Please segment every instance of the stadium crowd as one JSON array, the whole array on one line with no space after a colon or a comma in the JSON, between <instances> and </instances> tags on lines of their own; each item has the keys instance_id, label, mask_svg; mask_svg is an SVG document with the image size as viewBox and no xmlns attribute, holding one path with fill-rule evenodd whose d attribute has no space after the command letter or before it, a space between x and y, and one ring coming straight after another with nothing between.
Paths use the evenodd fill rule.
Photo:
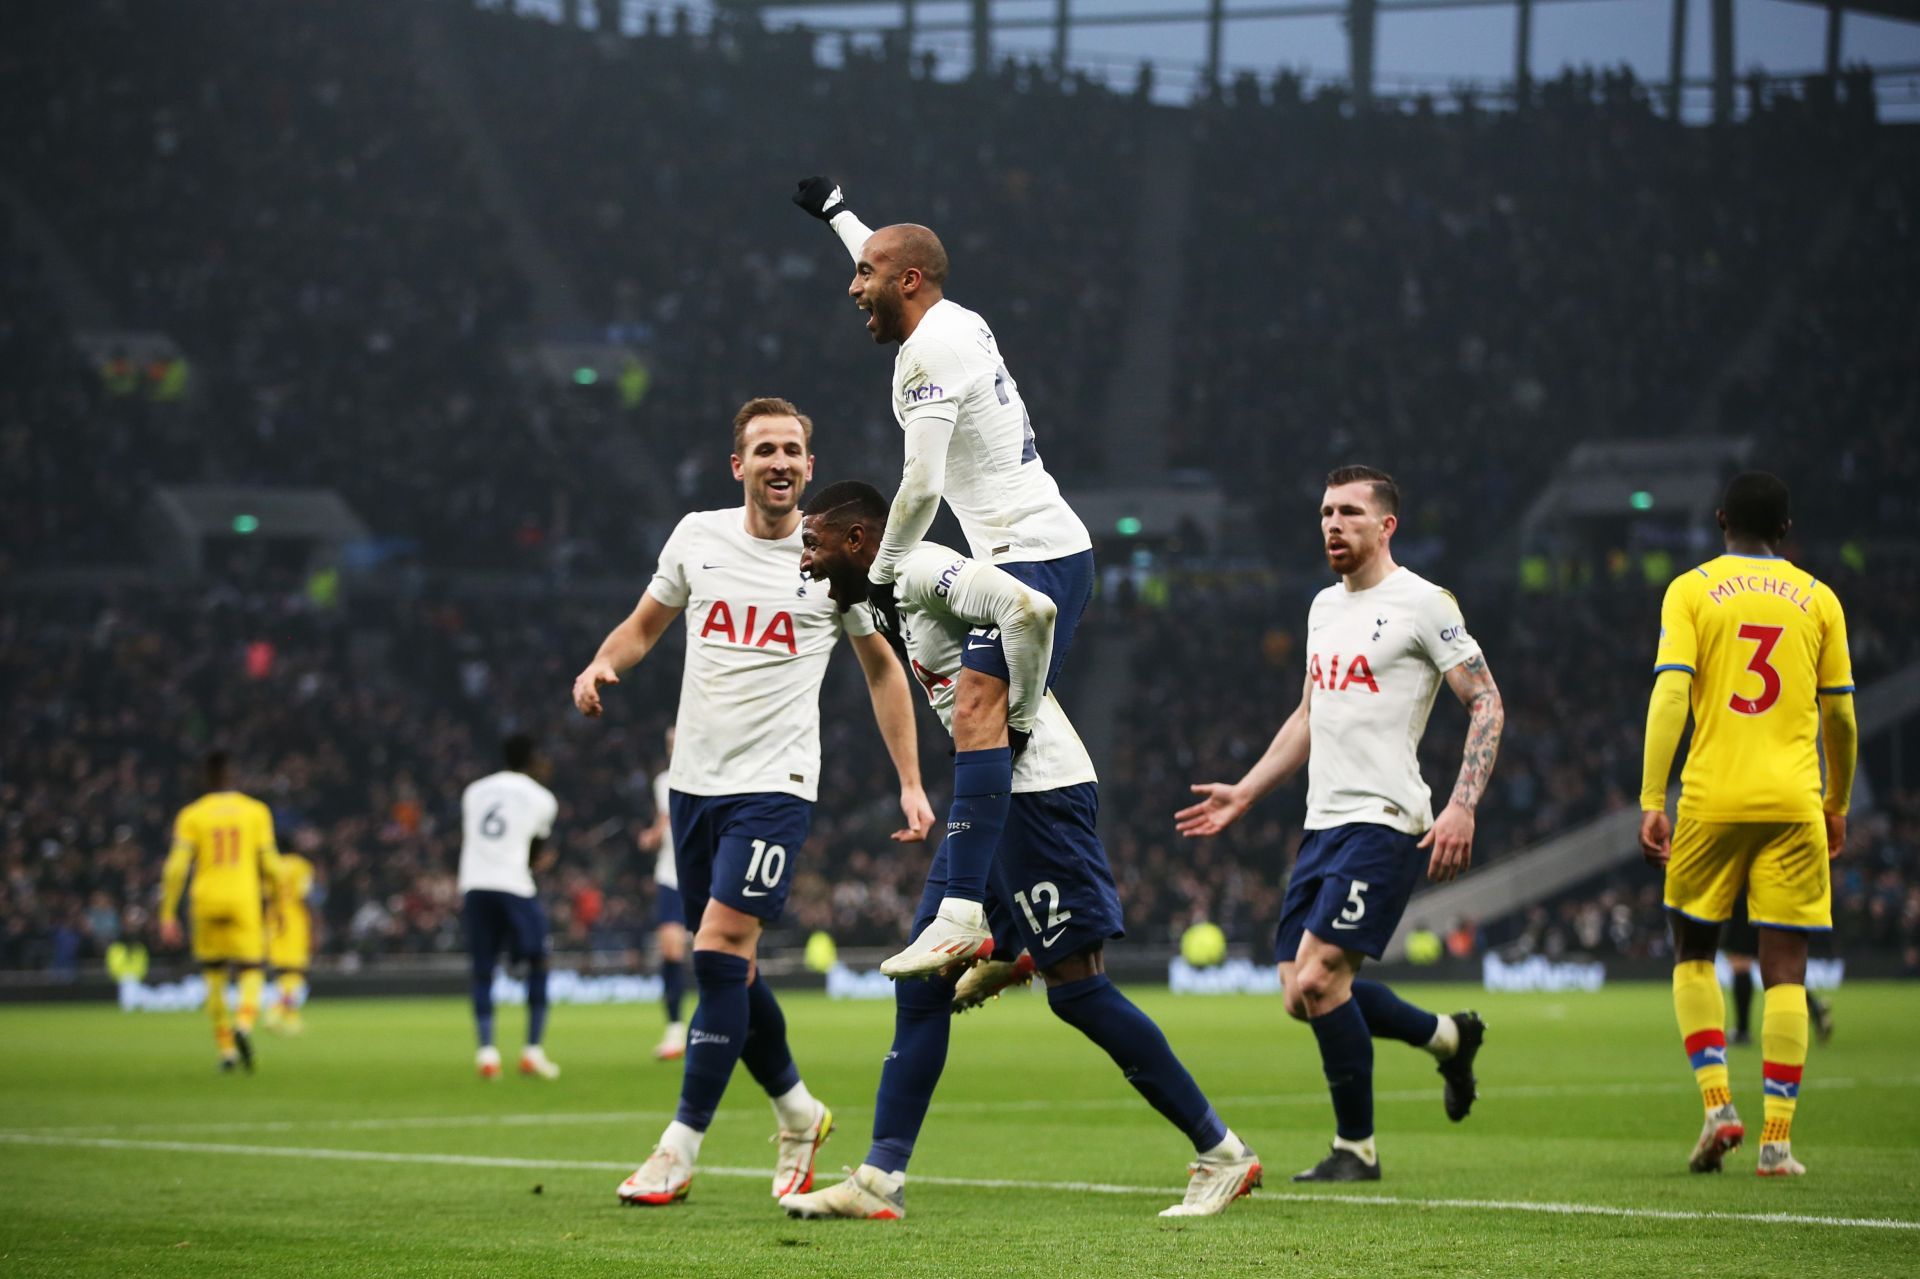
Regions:
<instances>
[{"instance_id":1,"label":"stadium crowd","mask_svg":"<svg viewBox=\"0 0 1920 1279\"><path fill-rule=\"evenodd\" d=\"M1143 103L1088 82L1024 72L947 84L884 54L822 68L808 42L737 28L618 41L447 5L439 17L477 108L463 119L426 82L416 19L372 0L314 9L202 0L174 7L26 0L0 64L0 172L45 213L126 328L162 330L192 356L185 396L132 395L78 353L47 270L0 211L0 449L0 706L13 726L0 759L0 968L71 968L117 940L149 938L160 856L204 743L231 744L291 846L311 850L324 880L323 949L343 961L456 947L457 798L508 730L529 729L547 746L561 803L561 867L548 887L561 945L628 964L652 917L646 859L636 852L677 674L677 650L660 651L590 730L567 711L564 686L629 600L539 593L561 561L639 586L677 510L738 500L707 423L750 395L777 388L821 418L821 478L891 475L899 436L881 396L888 356L854 326L841 250L785 203L785 182L815 168L841 175L868 220L927 220L954 251L954 297L987 310L1014 361L1050 466L1068 485L1131 466L1107 455L1097 424L1125 324ZM1499 544L1573 439L1676 434L1785 280L1790 304L1771 356L1722 391L1716 417L1795 483L1810 562L1846 601L1861 684L1920 655L1920 564L1907 546L1920 400L1920 174L1911 140L1874 127L1855 93L1836 111L1781 97L1730 130L1673 129L1629 79L1567 74L1524 113L1408 111L1351 117L1284 77L1194 107L1190 225L1170 461L1213 473L1273 536L1226 573L1192 547L1147 589L1110 592L1083 634L1126 636L1130 685L1107 750L1102 799L1131 932L1161 942L1203 917L1265 946L1298 833L1299 785L1216 842L1181 843L1170 822L1191 781L1238 777L1297 699L1314 546L1308 523L1326 465L1364 456L1399 472L1410 494L1402 558L1457 588L1507 699L1507 738L1478 826L1482 862L1634 799L1659 583L1636 550L1569 581L1518 586L1467 576L1470 548ZM15 590L8 579L51 566L138 562L135 514L153 484L193 479L337 487L416 571L331 598L245 559L214 585ZM857 676L843 660L829 684L824 799L787 922L856 945L897 941L925 861L886 842L894 807ZM534 333L531 296L465 138L482 130L591 326L645 351L645 373L628 387L553 385L515 359ZM1918 810L1902 795L1860 825L1841 895L1846 943L1912 952L1920 879ZM1541 948L1658 945L1643 882L1626 881L1523 922ZM1437 797L1450 789L1463 720L1443 692L1422 757ZM520 570L518 593L477 598L438 590L440 568ZM943 747L927 722L924 754L937 788ZM637 483L633 456L671 482Z\"/></svg>"}]
</instances>

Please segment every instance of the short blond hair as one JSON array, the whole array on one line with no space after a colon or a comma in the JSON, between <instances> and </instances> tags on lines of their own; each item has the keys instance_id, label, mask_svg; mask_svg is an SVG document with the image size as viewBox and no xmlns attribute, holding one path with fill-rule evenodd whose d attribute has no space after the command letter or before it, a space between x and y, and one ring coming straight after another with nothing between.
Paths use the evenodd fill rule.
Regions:
<instances>
[{"instance_id":1,"label":"short blond hair","mask_svg":"<svg viewBox=\"0 0 1920 1279\"><path fill-rule=\"evenodd\" d=\"M801 424L806 451L811 454L812 421L791 402L781 397L764 396L750 399L738 410L733 419L733 453L738 456L744 452L746 427L752 421L762 417L787 416L795 418Z\"/></svg>"}]
</instances>

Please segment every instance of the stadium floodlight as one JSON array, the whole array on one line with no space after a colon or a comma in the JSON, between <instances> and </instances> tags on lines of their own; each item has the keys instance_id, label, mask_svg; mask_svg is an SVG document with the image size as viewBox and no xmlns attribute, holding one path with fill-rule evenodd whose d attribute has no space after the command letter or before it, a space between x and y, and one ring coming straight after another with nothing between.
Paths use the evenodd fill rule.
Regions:
<instances>
[{"instance_id":1,"label":"stadium floodlight","mask_svg":"<svg viewBox=\"0 0 1920 1279\"><path fill-rule=\"evenodd\" d=\"M231 527L236 534L248 535L257 531L260 525L258 517L251 514L242 513L234 516L231 522Z\"/></svg>"},{"instance_id":2,"label":"stadium floodlight","mask_svg":"<svg viewBox=\"0 0 1920 1279\"><path fill-rule=\"evenodd\" d=\"M1637 490L1630 495L1629 504L1635 511L1644 511L1652 509L1654 505L1654 499L1652 494L1645 490Z\"/></svg>"},{"instance_id":3,"label":"stadium floodlight","mask_svg":"<svg viewBox=\"0 0 1920 1279\"><path fill-rule=\"evenodd\" d=\"M1142 531L1143 525L1142 520L1134 516L1125 516L1116 520L1115 527L1116 532L1123 536L1130 537L1136 536Z\"/></svg>"}]
</instances>

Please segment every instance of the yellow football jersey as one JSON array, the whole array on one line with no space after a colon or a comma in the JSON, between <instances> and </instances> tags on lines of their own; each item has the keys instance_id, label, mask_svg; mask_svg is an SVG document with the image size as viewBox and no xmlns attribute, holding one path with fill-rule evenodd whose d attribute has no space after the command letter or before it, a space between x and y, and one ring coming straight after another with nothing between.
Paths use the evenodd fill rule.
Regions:
<instances>
[{"instance_id":1,"label":"yellow football jersey","mask_svg":"<svg viewBox=\"0 0 1920 1279\"><path fill-rule=\"evenodd\" d=\"M1844 614L1832 590L1784 558L1725 554L1674 579L1665 594L1655 671L1682 670L1692 674L1693 739L1683 772L1679 814L1704 822L1817 821L1822 813L1818 695L1853 692Z\"/></svg>"},{"instance_id":2,"label":"yellow football jersey","mask_svg":"<svg viewBox=\"0 0 1920 1279\"><path fill-rule=\"evenodd\" d=\"M283 872L274 839L271 813L266 804L235 791L213 792L186 806L177 817L170 864L187 864L193 873L189 900L196 914L258 915L264 890L276 891Z\"/></svg>"},{"instance_id":3,"label":"yellow football jersey","mask_svg":"<svg viewBox=\"0 0 1920 1279\"><path fill-rule=\"evenodd\" d=\"M289 853L279 856L282 868L279 893L269 895L268 917L269 941L274 961L283 966L301 966L310 945L311 922L307 899L312 889L314 874L312 863L302 855Z\"/></svg>"}]
</instances>

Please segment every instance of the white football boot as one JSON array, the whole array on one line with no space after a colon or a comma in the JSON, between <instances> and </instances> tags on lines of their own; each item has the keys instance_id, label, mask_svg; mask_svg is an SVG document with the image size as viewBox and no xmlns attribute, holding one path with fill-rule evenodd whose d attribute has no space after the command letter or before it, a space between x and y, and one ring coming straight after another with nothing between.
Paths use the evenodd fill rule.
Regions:
<instances>
[{"instance_id":1,"label":"white football boot","mask_svg":"<svg viewBox=\"0 0 1920 1279\"><path fill-rule=\"evenodd\" d=\"M1032 956L1024 950L1015 960L986 959L969 968L958 980L952 1002L954 1012L959 1013L978 1008L1010 988L1029 985L1033 979L1035 966Z\"/></svg>"},{"instance_id":2,"label":"white football boot","mask_svg":"<svg viewBox=\"0 0 1920 1279\"><path fill-rule=\"evenodd\" d=\"M990 957L993 950L992 936L987 927L984 908L980 903L954 898L947 898L942 901L935 919L901 951L881 962L880 971L890 979L929 977L951 967Z\"/></svg>"},{"instance_id":3,"label":"white football boot","mask_svg":"<svg viewBox=\"0 0 1920 1279\"><path fill-rule=\"evenodd\" d=\"M788 1194L780 1198L779 1203L790 1217L811 1219L840 1218L883 1220L900 1220L904 1218L904 1175L885 1173L869 1164L863 1164L843 1181L817 1192Z\"/></svg>"},{"instance_id":4,"label":"white football boot","mask_svg":"<svg viewBox=\"0 0 1920 1279\"><path fill-rule=\"evenodd\" d=\"M1733 1104L1730 1102L1707 1114L1702 1133L1689 1161L1689 1170L1696 1173L1722 1172L1725 1155L1742 1144L1746 1130Z\"/></svg>"},{"instance_id":5,"label":"white football boot","mask_svg":"<svg viewBox=\"0 0 1920 1279\"><path fill-rule=\"evenodd\" d=\"M620 1184L617 1192L620 1203L630 1206L666 1206L685 1199L689 1192L693 1171L693 1166L663 1144L655 1148L643 1165Z\"/></svg>"},{"instance_id":6,"label":"white football boot","mask_svg":"<svg viewBox=\"0 0 1920 1279\"><path fill-rule=\"evenodd\" d=\"M560 1077L560 1067L548 1059L542 1046L530 1045L523 1049L519 1062L520 1074L527 1076L535 1076L548 1080L554 1080Z\"/></svg>"},{"instance_id":7,"label":"white football boot","mask_svg":"<svg viewBox=\"0 0 1920 1279\"><path fill-rule=\"evenodd\" d=\"M1804 1176L1808 1170L1792 1156L1789 1142L1762 1142L1756 1169L1758 1175L1764 1177Z\"/></svg>"},{"instance_id":8,"label":"white football boot","mask_svg":"<svg viewBox=\"0 0 1920 1279\"><path fill-rule=\"evenodd\" d=\"M1183 1202L1160 1211L1160 1217L1210 1216L1221 1213L1236 1199L1247 1195L1262 1184L1262 1168L1258 1155L1237 1138L1238 1153L1216 1156L1200 1155L1188 1166L1189 1181Z\"/></svg>"},{"instance_id":9,"label":"white football boot","mask_svg":"<svg viewBox=\"0 0 1920 1279\"><path fill-rule=\"evenodd\" d=\"M830 1108L824 1102L817 1102L818 1113L814 1123L807 1128L797 1132L782 1129L770 1139L777 1145L776 1167L773 1176L771 1194L777 1201L788 1195L803 1194L810 1190L813 1182L817 1152L833 1132L834 1122Z\"/></svg>"},{"instance_id":10,"label":"white football boot","mask_svg":"<svg viewBox=\"0 0 1920 1279\"><path fill-rule=\"evenodd\" d=\"M496 1047L488 1046L478 1050L476 1054L475 1065L478 1076L484 1080L497 1080L501 1074L501 1057Z\"/></svg>"},{"instance_id":11,"label":"white football boot","mask_svg":"<svg viewBox=\"0 0 1920 1279\"><path fill-rule=\"evenodd\" d=\"M660 1043L652 1050L655 1060L664 1061L676 1060L684 1057L687 1044L687 1025L683 1022L672 1022L667 1025Z\"/></svg>"}]
</instances>

